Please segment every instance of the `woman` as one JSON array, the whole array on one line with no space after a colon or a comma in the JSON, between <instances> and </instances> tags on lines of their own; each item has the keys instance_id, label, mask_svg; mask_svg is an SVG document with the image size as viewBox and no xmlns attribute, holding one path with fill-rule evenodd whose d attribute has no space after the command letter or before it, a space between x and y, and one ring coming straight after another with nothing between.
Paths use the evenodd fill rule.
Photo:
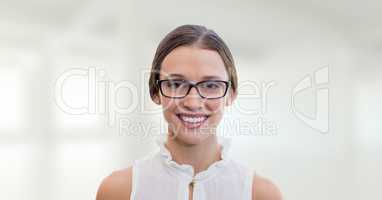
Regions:
<instances>
[{"instance_id":1,"label":"woman","mask_svg":"<svg viewBox=\"0 0 382 200\"><path fill-rule=\"evenodd\" d=\"M230 142L227 138L217 138L216 129L223 116L224 108L232 104L237 95L237 77L233 58L228 48L221 38L213 31L197 25L182 25L171 32L159 43L152 65L151 76L149 80L150 94L153 101L163 107L163 114L168 124L167 140L158 140L160 151L154 155L138 160L129 168L114 172L103 180L97 194L97 200L186 200L190 199L205 200L281 200L281 194L275 185L265 178L259 176L247 168L229 158L227 154Z\"/></svg>"}]
</instances>

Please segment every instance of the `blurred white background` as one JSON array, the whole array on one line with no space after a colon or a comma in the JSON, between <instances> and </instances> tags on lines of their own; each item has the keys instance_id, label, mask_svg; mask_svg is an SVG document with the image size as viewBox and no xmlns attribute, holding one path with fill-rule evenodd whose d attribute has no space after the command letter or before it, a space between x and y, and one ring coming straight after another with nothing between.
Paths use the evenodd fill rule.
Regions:
<instances>
[{"instance_id":1,"label":"blurred white background","mask_svg":"<svg viewBox=\"0 0 382 200\"><path fill-rule=\"evenodd\" d=\"M257 1L95 1L1 0L0 8L0 198L9 200L94 199L100 181L114 170L126 167L136 159L156 150L154 140L157 134L164 134L165 126L159 110L149 100L147 81L149 68L158 43L171 29L183 24L202 24L214 30L225 40L234 55L242 88L237 102L227 114L220 130L233 137L232 156L255 170L258 174L268 177L279 186L286 200L339 200L380 199L382 157L378 154L382 149L382 105L382 22L381 1L317 0ZM234 128L229 121L249 122L246 127L255 127L260 118L267 128L247 133ZM297 94L292 91L305 77L311 87ZM70 76L60 88L55 82L75 69L81 74ZM74 110L62 109L56 99L62 100ZM135 87L117 89L117 83L127 83ZM120 113L116 106L134 109L127 113ZM259 112L250 114L243 112L254 109ZM72 112L82 110L86 113L76 115Z\"/></svg>"}]
</instances>

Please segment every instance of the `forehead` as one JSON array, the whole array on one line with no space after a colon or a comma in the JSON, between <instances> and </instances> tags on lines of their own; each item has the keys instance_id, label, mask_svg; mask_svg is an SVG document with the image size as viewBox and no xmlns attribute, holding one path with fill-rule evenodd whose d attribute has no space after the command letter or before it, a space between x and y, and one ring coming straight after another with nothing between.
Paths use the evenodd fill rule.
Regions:
<instances>
[{"instance_id":1,"label":"forehead","mask_svg":"<svg viewBox=\"0 0 382 200\"><path fill-rule=\"evenodd\" d=\"M175 49L168 54L165 58L162 63L160 73L161 71L160 77L163 78L167 77L170 75L175 74L180 75L189 80L195 80L210 79L214 78L224 80L228 80L228 75L226 70L222 59L219 54L215 51L206 49L202 49L197 47L183 47L183 46Z\"/></svg>"}]
</instances>

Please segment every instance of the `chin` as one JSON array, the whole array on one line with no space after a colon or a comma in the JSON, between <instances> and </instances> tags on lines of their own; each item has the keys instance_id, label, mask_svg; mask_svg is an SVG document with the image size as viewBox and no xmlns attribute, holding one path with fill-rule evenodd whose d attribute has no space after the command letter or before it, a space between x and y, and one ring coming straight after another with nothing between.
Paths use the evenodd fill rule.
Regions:
<instances>
[{"instance_id":1,"label":"chin","mask_svg":"<svg viewBox=\"0 0 382 200\"><path fill-rule=\"evenodd\" d=\"M206 140L212 136L214 135L210 134L204 133L199 129L188 129L184 127L172 128L169 126L170 139L172 139L181 144L186 145L197 145L201 143Z\"/></svg>"},{"instance_id":2,"label":"chin","mask_svg":"<svg viewBox=\"0 0 382 200\"><path fill-rule=\"evenodd\" d=\"M187 145L196 145L202 143L209 138L213 136L212 134L200 133L202 132L189 131L185 130L187 131L181 131L176 135L175 140Z\"/></svg>"}]
</instances>

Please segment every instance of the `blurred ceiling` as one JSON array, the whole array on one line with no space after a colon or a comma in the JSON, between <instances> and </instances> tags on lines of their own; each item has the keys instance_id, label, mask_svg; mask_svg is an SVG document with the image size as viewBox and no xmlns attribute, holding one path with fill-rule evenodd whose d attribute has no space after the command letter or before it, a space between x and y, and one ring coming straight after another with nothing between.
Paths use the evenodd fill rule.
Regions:
<instances>
[{"instance_id":1,"label":"blurred ceiling","mask_svg":"<svg viewBox=\"0 0 382 200\"><path fill-rule=\"evenodd\" d=\"M250 45L255 45L259 48L267 48L287 42L304 38L332 38L328 41L340 41L359 48L365 48L380 52L382 48L382 7L382 1L333 0L329 1L315 0L292 0L284 1L278 0L264 1L190 1L182 2L173 0L167 1L113 1L87 0L83 1L65 0L52 1L48 0L3 0L0 4L0 41L3 47L10 47L14 45L33 45L60 40L73 40L77 42L85 37L94 36L94 42L112 38L132 38L127 40L131 42L142 43L149 41L157 41L170 29L180 24L193 23L203 24L216 30L220 33L238 49L252 51Z\"/></svg>"}]
</instances>

